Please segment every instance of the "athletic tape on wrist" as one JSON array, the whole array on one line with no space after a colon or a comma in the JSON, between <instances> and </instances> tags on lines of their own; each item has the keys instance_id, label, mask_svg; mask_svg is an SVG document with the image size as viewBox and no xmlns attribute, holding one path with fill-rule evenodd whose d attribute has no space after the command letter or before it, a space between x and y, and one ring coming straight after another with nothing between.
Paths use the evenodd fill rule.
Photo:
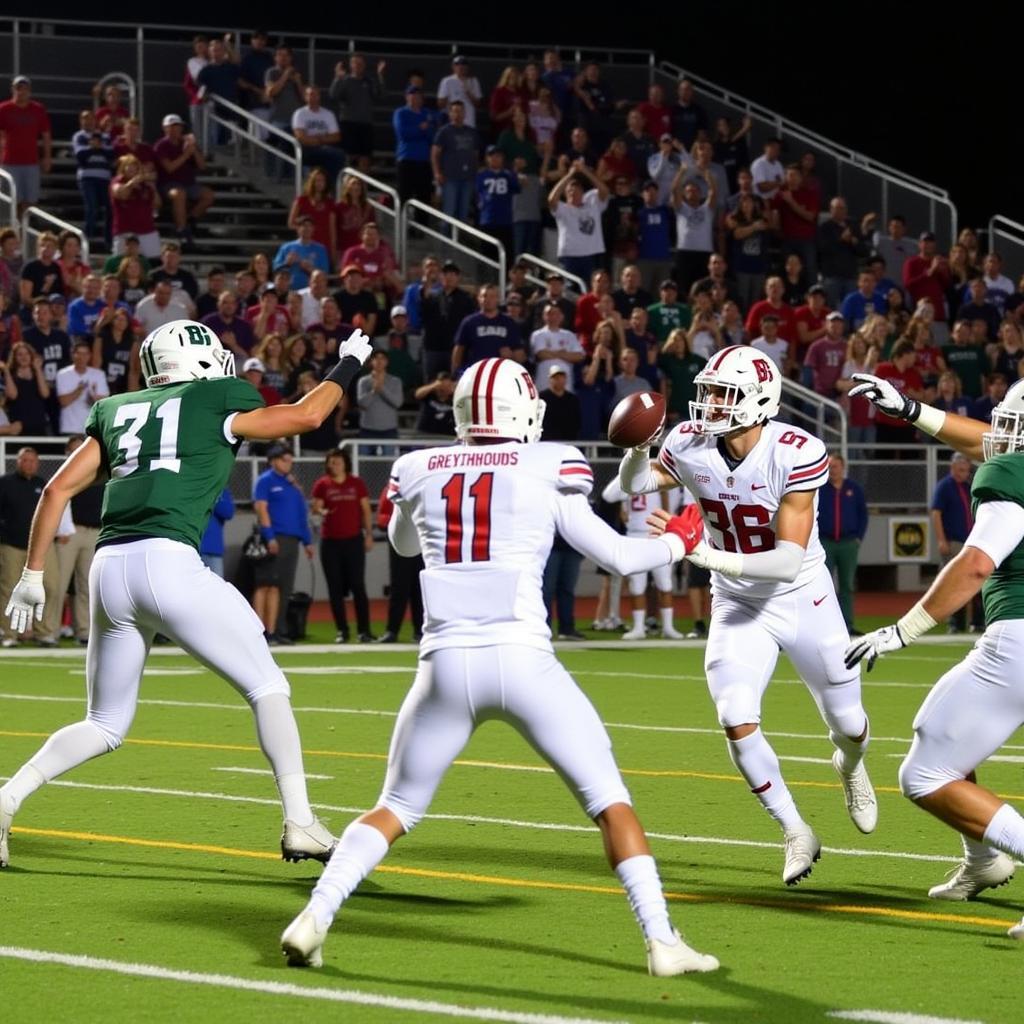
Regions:
<instances>
[{"instance_id":1,"label":"athletic tape on wrist","mask_svg":"<svg viewBox=\"0 0 1024 1024\"><path fill-rule=\"evenodd\" d=\"M946 415L944 411L920 402L917 417L911 420L919 430L933 436L937 435L944 425Z\"/></svg>"},{"instance_id":2,"label":"athletic tape on wrist","mask_svg":"<svg viewBox=\"0 0 1024 1024\"><path fill-rule=\"evenodd\" d=\"M917 602L896 624L903 641L908 645L913 642L936 625L936 621L924 608L921 602Z\"/></svg>"}]
</instances>

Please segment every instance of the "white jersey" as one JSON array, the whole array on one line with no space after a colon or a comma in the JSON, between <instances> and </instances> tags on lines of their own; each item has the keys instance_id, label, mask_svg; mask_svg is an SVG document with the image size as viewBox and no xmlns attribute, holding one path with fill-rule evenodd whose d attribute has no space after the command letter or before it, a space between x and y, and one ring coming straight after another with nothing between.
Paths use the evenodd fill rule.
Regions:
<instances>
[{"instance_id":1,"label":"white jersey","mask_svg":"<svg viewBox=\"0 0 1024 1024\"><path fill-rule=\"evenodd\" d=\"M608 569L622 575L670 564L673 550L662 539L624 539L594 514L586 500L593 486L593 473L581 452L573 446L555 443L507 443L484 446L451 446L410 452L396 460L387 492L397 509L388 530L398 552L409 555L405 530L414 530L425 565L420 577L424 608L424 630L421 655L440 648L519 644L551 650L550 634L542 594L543 574L556 529L570 545Z\"/></svg>"},{"instance_id":2,"label":"white jersey","mask_svg":"<svg viewBox=\"0 0 1024 1024\"><path fill-rule=\"evenodd\" d=\"M716 548L748 555L775 548L775 522L780 503L786 494L799 491L817 491L827 479L828 457L824 442L800 429L773 420L765 423L758 443L735 468L730 468L719 449L718 438L695 432L692 422L678 423L665 438L658 456L659 465L695 496L701 507L708 542ZM803 587L815 580L825 557L817 532L817 493L814 497L814 520L801 569L793 583L745 580L712 573L715 591L746 598L764 599Z\"/></svg>"},{"instance_id":3,"label":"white jersey","mask_svg":"<svg viewBox=\"0 0 1024 1024\"><path fill-rule=\"evenodd\" d=\"M602 493L603 500L610 503L625 502L625 526L627 536L650 536L650 528L647 524L648 517L657 509L664 509L675 514L680 507L680 488L672 488L664 492L660 491L646 494L630 495L622 489L617 477L613 477Z\"/></svg>"}]
</instances>

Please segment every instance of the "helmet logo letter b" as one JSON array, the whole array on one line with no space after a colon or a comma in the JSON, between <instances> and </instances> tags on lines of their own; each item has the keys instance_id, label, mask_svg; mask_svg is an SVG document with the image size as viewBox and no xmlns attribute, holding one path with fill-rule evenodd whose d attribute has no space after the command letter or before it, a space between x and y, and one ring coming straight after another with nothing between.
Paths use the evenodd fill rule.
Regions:
<instances>
[{"instance_id":1,"label":"helmet logo letter b","mask_svg":"<svg viewBox=\"0 0 1024 1024\"><path fill-rule=\"evenodd\" d=\"M767 360L758 358L753 360L753 366L756 372L758 383L764 383L773 379L771 368Z\"/></svg>"},{"instance_id":2,"label":"helmet logo letter b","mask_svg":"<svg viewBox=\"0 0 1024 1024\"><path fill-rule=\"evenodd\" d=\"M186 333L192 345L204 345L209 346L211 343L209 332L200 324L192 323L185 327Z\"/></svg>"}]
</instances>

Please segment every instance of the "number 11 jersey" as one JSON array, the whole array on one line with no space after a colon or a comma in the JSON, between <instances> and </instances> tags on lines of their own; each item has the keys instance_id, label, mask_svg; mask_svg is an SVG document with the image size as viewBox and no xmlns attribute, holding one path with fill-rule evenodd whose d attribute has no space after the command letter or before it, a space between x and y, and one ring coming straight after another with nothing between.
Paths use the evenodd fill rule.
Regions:
<instances>
[{"instance_id":1,"label":"number 11 jersey","mask_svg":"<svg viewBox=\"0 0 1024 1024\"><path fill-rule=\"evenodd\" d=\"M714 547L731 552L753 554L775 548L775 523L780 503L787 493L818 490L828 478L828 455L822 440L776 420L767 422L755 447L731 469L718 438L695 432L691 421L676 425L664 439L657 459L662 468L693 494L702 511L708 542ZM817 535L817 497L814 493L814 520L802 565L793 583L748 580L712 573L715 591L758 600L791 591L815 580L826 556Z\"/></svg>"},{"instance_id":2,"label":"number 11 jersey","mask_svg":"<svg viewBox=\"0 0 1024 1024\"><path fill-rule=\"evenodd\" d=\"M235 413L257 408L265 404L257 391L246 381L232 377L172 384L114 396L100 401L92 407L84 430L101 445L104 466L110 477L104 491L98 544L153 537L172 539L197 549L214 505L230 476L239 442L230 432L230 420Z\"/></svg>"}]
</instances>

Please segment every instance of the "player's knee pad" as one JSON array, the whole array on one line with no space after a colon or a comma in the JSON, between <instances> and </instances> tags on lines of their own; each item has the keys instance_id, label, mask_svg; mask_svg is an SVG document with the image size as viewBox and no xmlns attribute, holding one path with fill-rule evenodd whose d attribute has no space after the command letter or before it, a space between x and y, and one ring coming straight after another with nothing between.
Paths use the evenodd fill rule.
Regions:
<instances>
[{"instance_id":1,"label":"player's knee pad","mask_svg":"<svg viewBox=\"0 0 1024 1024\"><path fill-rule=\"evenodd\" d=\"M853 739L860 736L866 730L868 719L862 705L858 703L838 708L830 708L826 706L823 710L823 717L832 735Z\"/></svg>"},{"instance_id":2,"label":"player's knee pad","mask_svg":"<svg viewBox=\"0 0 1024 1024\"><path fill-rule=\"evenodd\" d=\"M910 752L899 767L898 776L899 787L902 794L912 800L917 800L927 796L951 782L962 781L965 777L963 773L944 765L936 763L916 741Z\"/></svg>"},{"instance_id":3,"label":"player's knee pad","mask_svg":"<svg viewBox=\"0 0 1024 1024\"><path fill-rule=\"evenodd\" d=\"M758 693L753 686L743 683L731 683L713 691L719 723L724 729L747 724L760 724L760 701Z\"/></svg>"},{"instance_id":4,"label":"player's knee pad","mask_svg":"<svg viewBox=\"0 0 1024 1024\"><path fill-rule=\"evenodd\" d=\"M130 716L125 720L124 716L99 715L91 711L86 716L87 723L93 727L100 736L107 748L108 752L112 752L121 746L127 733L131 720Z\"/></svg>"},{"instance_id":5,"label":"player's knee pad","mask_svg":"<svg viewBox=\"0 0 1024 1024\"><path fill-rule=\"evenodd\" d=\"M426 807L414 807L408 800L393 792L384 790L376 804L385 808L389 811L398 819L405 833L409 832L419 824L426 812Z\"/></svg>"}]
</instances>

